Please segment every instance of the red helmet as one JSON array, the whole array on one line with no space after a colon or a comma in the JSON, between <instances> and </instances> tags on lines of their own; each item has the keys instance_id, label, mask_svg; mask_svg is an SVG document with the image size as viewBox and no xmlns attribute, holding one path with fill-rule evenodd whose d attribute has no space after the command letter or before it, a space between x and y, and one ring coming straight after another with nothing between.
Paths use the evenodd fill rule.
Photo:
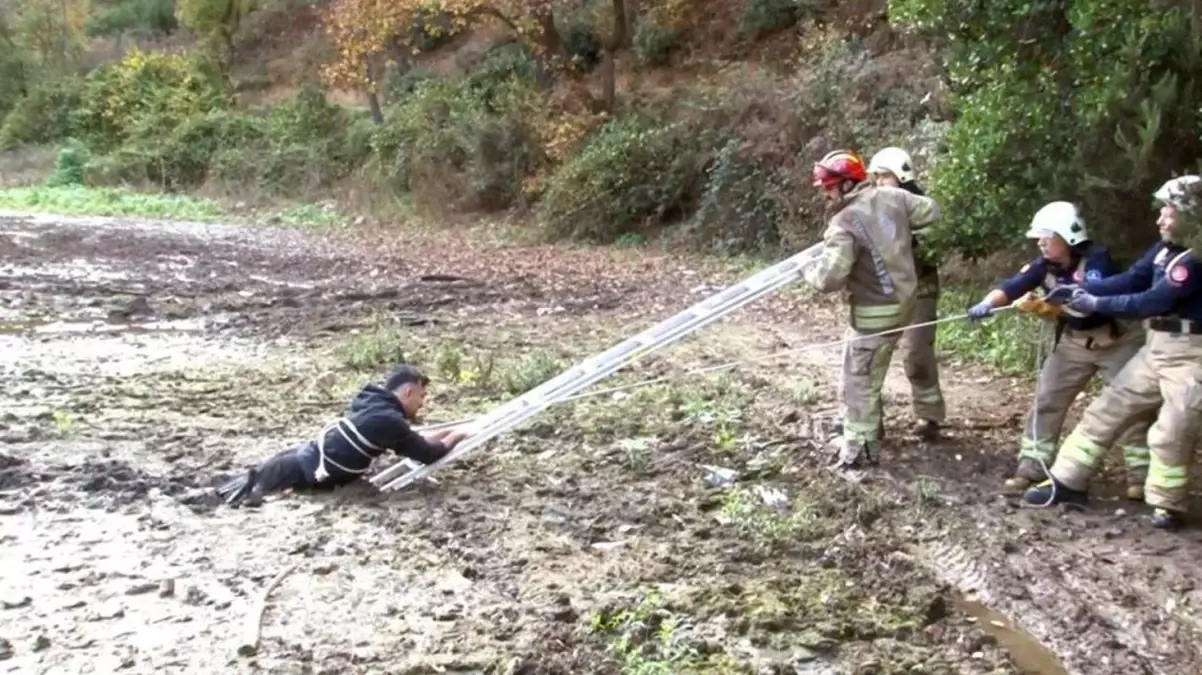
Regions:
<instances>
[{"instance_id":1,"label":"red helmet","mask_svg":"<svg viewBox=\"0 0 1202 675\"><path fill-rule=\"evenodd\" d=\"M829 153L814 165L812 186L826 188L839 185L846 181L850 181L857 184L867 179L865 167L861 158L854 151L842 150L837 150Z\"/></svg>"}]
</instances>

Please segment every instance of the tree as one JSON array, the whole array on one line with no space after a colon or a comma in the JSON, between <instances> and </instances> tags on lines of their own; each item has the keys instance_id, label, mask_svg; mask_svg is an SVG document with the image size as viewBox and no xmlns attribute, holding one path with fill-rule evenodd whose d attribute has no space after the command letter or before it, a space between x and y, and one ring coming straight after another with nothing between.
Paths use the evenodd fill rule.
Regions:
<instances>
[{"instance_id":1,"label":"tree","mask_svg":"<svg viewBox=\"0 0 1202 675\"><path fill-rule=\"evenodd\" d=\"M890 21L923 32L945 55L949 85L958 116L946 139L947 151L934 166L932 192L955 217L943 220L937 233L945 244L973 257L1021 241L1024 219L1049 200L1068 199L1082 204L1094 237L1120 249L1138 250L1154 236L1153 227L1132 226L1155 218L1149 207L1151 191L1172 174L1191 171L1201 152L1202 42L1191 8L1198 0L1153 0L1165 5L1149 12L1148 0L995 0L991 2L964 2L960 0L889 0Z\"/></svg>"},{"instance_id":2,"label":"tree","mask_svg":"<svg viewBox=\"0 0 1202 675\"><path fill-rule=\"evenodd\" d=\"M210 42L209 46L219 57L220 62L226 69L234 51L234 37L243 20L255 9L255 0L177 0L176 15L181 24L194 31Z\"/></svg>"},{"instance_id":3,"label":"tree","mask_svg":"<svg viewBox=\"0 0 1202 675\"><path fill-rule=\"evenodd\" d=\"M73 69L86 43L86 25L90 10L89 0L21 0L14 5L11 41L29 55L35 68L49 71L55 74L64 74Z\"/></svg>"},{"instance_id":4,"label":"tree","mask_svg":"<svg viewBox=\"0 0 1202 675\"><path fill-rule=\"evenodd\" d=\"M543 83L548 85L552 72L572 72L570 54L555 24L555 10L576 4L580 0L334 0L326 17L325 28L336 49L337 57L324 70L325 80L331 85L364 91L377 122L381 119L378 86L384 63L391 63L402 73L407 70L411 56L426 50L431 39L454 34L484 21L495 20L506 26L527 43L538 61Z\"/></svg>"},{"instance_id":5,"label":"tree","mask_svg":"<svg viewBox=\"0 0 1202 675\"><path fill-rule=\"evenodd\" d=\"M438 0L334 0L325 19L324 28L334 45L337 55L335 60L324 68L323 75L329 85L365 92L375 122L383 122L378 87L383 72L382 61L389 62L402 74L408 71L412 54L420 50L427 38L452 32L456 24L438 18L443 3Z\"/></svg>"}]
</instances>

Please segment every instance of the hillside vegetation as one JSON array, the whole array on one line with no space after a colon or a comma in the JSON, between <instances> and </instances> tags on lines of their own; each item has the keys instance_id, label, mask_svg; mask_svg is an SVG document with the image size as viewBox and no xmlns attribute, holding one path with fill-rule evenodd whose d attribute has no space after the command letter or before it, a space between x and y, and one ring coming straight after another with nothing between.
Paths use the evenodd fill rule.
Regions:
<instances>
[{"instance_id":1,"label":"hillside vegetation","mask_svg":"<svg viewBox=\"0 0 1202 675\"><path fill-rule=\"evenodd\" d=\"M774 252L810 243L820 230L821 203L807 181L812 162L834 146L851 146L868 155L885 145L903 145L916 157L925 183L947 208L936 243L946 252L976 257L1030 247L1021 239L1028 216L1047 200L1069 198L1083 203L1098 237L1129 253L1154 237L1151 191L1170 176L1196 170L1202 131L1202 23L1195 0L1133 0L965 2L958 0L395 0L7 0L0 11L0 140L10 168L39 151L54 160L49 185L129 186L249 201L334 199L360 211L388 214L399 208L441 218L507 214L545 236L603 243L668 236L671 242L708 250Z\"/></svg>"}]
</instances>

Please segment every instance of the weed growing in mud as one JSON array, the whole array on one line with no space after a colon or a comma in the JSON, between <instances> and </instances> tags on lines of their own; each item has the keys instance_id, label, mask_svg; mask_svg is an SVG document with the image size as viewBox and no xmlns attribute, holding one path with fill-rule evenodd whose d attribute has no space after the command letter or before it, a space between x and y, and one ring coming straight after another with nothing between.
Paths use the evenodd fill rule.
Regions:
<instances>
[{"instance_id":1,"label":"weed growing in mud","mask_svg":"<svg viewBox=\"0 0 1202 675\"><path fill-rule=\"evenodd\" d=\"M650 450L653 446L656 439L652 437L625 438L617 442L617 446L622 453L623 462L628 469L637 473L646 469L650 460Z\"/></svg>"},{"instance_id":2,"label":"weed growing in mud","mask_svg":"<svg viewBox=\"0 0 1202 675\"><path fill-rule=\"evenodd\" d=\"M0 208L32 212L46 212L69 215L121 216L203 221L219 219L223 214L222 208L214 202L188 197L160 194L144 194L126 190L107 188L92 188L73 185L71 186L16 188L0 190Z\"/></svg>"},{"instance_id":3,"label":"weed growing in mud","mask_svg":"<svg viewBox=\"0 0 1202 675\"><path fill-rule=\"evenodd\" d=\"M808 540L821 536L821 520L811 513L806 504L797 504L793 506L767 506L765 498L747 489L735 488L726 493L719 517L720 522L731 526L742 535L749 537L756 546L764 552L771 552L792 541L801 539Z\"/></svg>"},{"instance_id":4,"label":"weed growing in mud","mask_svg":"<svg viewBox=\"0 0 1202 675\"><path fill-rule=\"evenodd\" d=\"M698 651L690 644L691 624L687 618L669 611L659 594L653 591L649 593L635 606L619 610L594 613L590 618L590 630L595 634L609 637L608 652L616 658L622 675L671 675L696 669L701 665Z\"/></svg>"},{"instance_id":5,"label":"weed growing in mud","mask_svg":"<svg viewBox=\"0 0 1202 675\"><path fill-rule=\"evenodd\" d=\"M52 423L55 435L62 437L70 435L75 427L75 421L69 412L62 410L54 410L52 413Z\"/></svg>"},{"instance_id":6,"label":"weed growing in mud","mask_svg":"<svg viewBox=\"0 0 1202 675\"><path fill-rule=\"evenodd\" d=\"M306 226L329 227L339 224L342 219L338 212L330 208L325 208L310 204L302 204L286 208L277 215L283 223L294 226Z\"/></svg>"},{"instance_id":7,"label":"weed growing in mud","mask_svg":"<svg viewBox=\"0 0 1202 675\"><path fill-rule=\"evenodd\" d=\"M406 362L412 340L405 330L397 326L391 326L378 322L375 329L356 335L336 346L335 351L340 361L347 367L356 371L374 371Z\"/></svg>"},{"instance_id":8,"label":"weed growing in mud","mask_svg":"<svg viewBox=\"0 0 1202 675\"><path fill-rule=\"evenodd\" d=\"M534 388L558 374L564 368L551 352L545 349L538 349L528 355L516 359L501 362L495 372L496 384L501 391L516 396Z\"/></svg>"},{"instance_id":9,"label":"weed growing in mud","mask_svg":"<svg viewBox=\"0 0 1202 675\"><path fill-rule=\"evenodd\" d=\"M434 361L435 370L439 377L447 381L456 383L460 382L463 374L463 354L459 345L448 343L442 343L437 350Z\"/></svg>"},{"instance_id":10,"label":"weed growing in mud","mask_svg":"<svg viewBox=\"0 0 1202 675\"><path fill-rule=\"evenodd\" d=\"M930 478L924 476L917 479L917 491L922 504L938 505L942 503L939 484Z\"/></svg>"}]
</instances>

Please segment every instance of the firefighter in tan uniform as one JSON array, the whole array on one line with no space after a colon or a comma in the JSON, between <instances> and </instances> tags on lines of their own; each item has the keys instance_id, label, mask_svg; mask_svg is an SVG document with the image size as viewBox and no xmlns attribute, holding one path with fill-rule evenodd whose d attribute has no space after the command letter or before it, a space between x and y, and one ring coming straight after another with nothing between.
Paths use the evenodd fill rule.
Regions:
<instances>
[{"instance_id":1,"label":"firefighter in tan uniform","mask_svg":"<svg viewBox=\"0 0 1202 675\"><path fill-rule=\"evenodd\" d=\"M1048 481L1025 492L1024 502L1038 506L1065 502L1085 504L1090 477L1123 430L1142 420L1155 420L1147 434L1152 458L1144 491L1147 503L1155 507L1151 523L1157 528L1175 528L1183 523L1187 505L1188 474L1194 448L1202 433L1202 263L1191 250L1181 244L1176 230L1184 213L1196 218L1202 181L1198 176L1187 176L1168 181L1154 195L1163 204L1158 222L1162 240L1149 249L1127 272L1109 278L1056 289L1048 298L1050 302L1064 302L1065 308L1084 314L1146 319L1147 342L1096 400L1086 410L1080 423L1063 443Z\"/></svg>"},{"instance_id":2,"label":"firefighter in tan uniform","mask_svg":"<svg viewBox=\"0 0 1202 675\"><path fill-rule=\"evenodd\" d=\"M1006 482L1007 489L1021 491L1046 477L1045 467L1051 466L1068 410L1095 374L1099 374L1108 386L1144 343L1144 331L1137 321L1098 315L1079 317L1065 315L1060 307L1050 305L1033 295L1038 287L1046 293L1063 284L1090 282L1113 276L1120 271L1106 248L1091 242L1079 210L1069 202L1059 201L1047 204L1034 215L1026 236L1037 240L1041 254L988 293L969 313L971 319L985 318L993 309L1023 300L1016 308L1048 318L1055 318L1055 341L1051 352L1041 367L1034 404L1027 414L1024 433L1019 446L1017 471ZM1117 439L1125 459L1129 499L1141 500L1149 461L1147 434L1150 423L1145 420L1133 424Z\"/></svg>"},{"instance_id":3,"label":"firefighter in tan uniform","mask_svg":"<svg viewBox=\"0 0 1202 675\"><path fill-rule=\"evenodd\" d=\"M912 413L917 421L915 433L924 440L935 440L946 415L946 407L939 381L938 365L935 352L936 325L912 327L903 333L900 344L905 373L911 385ZM912 247L914 251L917 274L917 294L912 322L916 324L930 323L936 320L940 288L937 266L927 260L926 252L921 249L921 236L929 227L912 223L913 229ZM904 149L889 146L876 153L869 162L868 171L877 186L899 187L913 194L925 195L917 183L911 157Z\"/></svg>"},{"instance_id":4,"label":"firefighter in tan uniform","mask_svg":"<svg viewBox=\"0 0 1202 675\"><path fill-rule=\"evenodd\" d=\"M879 441L883 424L881 391L892 354L900 338L900 331L880 336L883 331L901 328L911 323L916 298L917 278L911 239L912 226L928 225L938 217L938 207L933 200L895 187L876 187L869 182L861 157L850 151L833 151L814 166L813 185L825 191L831 217L824 235L824 256L805 270L805 279L823 293L845 290L850 308L849 344L844 350L841 389L843 416L843 435L839 464L847 469L860 466L862 460L872 461L872 453Z\"/></svg>"}]
</instances>

